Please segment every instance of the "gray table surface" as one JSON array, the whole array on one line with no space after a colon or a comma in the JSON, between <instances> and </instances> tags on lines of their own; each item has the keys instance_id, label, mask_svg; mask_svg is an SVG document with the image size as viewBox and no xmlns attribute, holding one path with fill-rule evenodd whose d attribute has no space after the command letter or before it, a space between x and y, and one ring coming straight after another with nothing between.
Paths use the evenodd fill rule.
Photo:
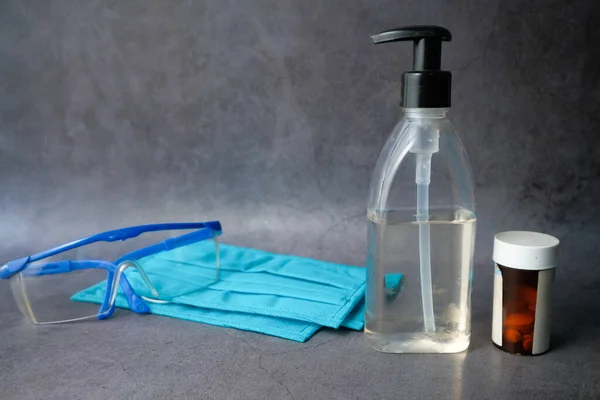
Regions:
<instances>
[{"instance_id":1,"label":"gray table surface","mask_svg":"<svg viewBox=\"0 0 600 400\"><path fill-rule=\"evenodd\" d=\"M212 399L458 399L586 399L600 398L600 327L596 321L600 314L595 295L598 286L593 282L575 285L557 281L553 347L551 352L538 357L522 357L506 354L495 348L490 341L491 295L491 274L483 267L474 285L472 342L467 352L453 355L390 355L378 353L366 345L361 332L322 330L304 344L264 335L150 315L141 316L119 309L110 320L47 326L34 326L23 318L17 310L6 282L0 282L0 399L154 399L177 398Z\"/></svg>"}]
</instances>

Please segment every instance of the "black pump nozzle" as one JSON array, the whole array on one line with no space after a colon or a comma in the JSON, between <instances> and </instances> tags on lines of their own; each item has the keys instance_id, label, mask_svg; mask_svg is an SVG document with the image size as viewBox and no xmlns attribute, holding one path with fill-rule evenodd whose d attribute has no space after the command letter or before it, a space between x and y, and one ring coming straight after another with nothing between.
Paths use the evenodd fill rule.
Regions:
<instances>
[{"instance_id":1,"label":"black pump nozzle","mask_svg":"<svg viewBox=\"0 0 600 400\"><path fill-rule=\"evenodd\" d=\"M441 41L451 41L451 34L447 29L437 26L411 26L385 31L370 37L375 44L399 41L414 41L413 70L403 73L402 90L402 107L409 108L443 108L450 107L451 89L451 73L447 71L441 71Z\"/></svg>"}]
</instances>

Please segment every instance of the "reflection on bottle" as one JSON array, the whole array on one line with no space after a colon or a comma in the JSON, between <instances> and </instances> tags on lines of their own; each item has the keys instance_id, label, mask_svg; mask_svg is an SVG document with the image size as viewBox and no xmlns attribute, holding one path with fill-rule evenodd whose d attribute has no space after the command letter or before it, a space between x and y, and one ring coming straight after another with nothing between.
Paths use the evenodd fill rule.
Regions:
<instances>
[{"instance_id":1,"label":"reflection on bottle","mask_svg":"<svg viewBox=\"0 0 600 400\"><path fill-rule=\"evenodd\" d=\"M385 295L387 302L393 302L397 297L401 291L403 274L399 273L395 273L393 274L389 274L385 275L384 279Z\"/></svg>"}]
</instances>

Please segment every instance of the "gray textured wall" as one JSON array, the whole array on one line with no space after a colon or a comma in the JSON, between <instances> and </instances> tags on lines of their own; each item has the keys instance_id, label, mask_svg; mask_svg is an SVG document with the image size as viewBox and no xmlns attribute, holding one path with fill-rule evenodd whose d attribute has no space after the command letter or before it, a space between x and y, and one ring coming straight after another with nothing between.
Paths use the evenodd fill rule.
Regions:
<instances>
[{"instance_id":1,"label":"gray textured wall","mask_svg":"<svg viewBox=\"0 0 600 400\"><path fill-rule=\"evenodd\" d=\"M477 271L484 280L491 276L491 245L494 232L510 229L538 230L557 235L563 242L563 264L571 282L600 286L599 273L583 276L581 270L597 268L600 217L596 204L600 200L599 93L600 58L597 1L430 1L364 0L32 1L0 1L0 163L1 201L0 240L4 259L19 256L84 235L129 224L167 221L220 219L224 225L226 242L356 264L364 263L366 244L365 202L369 180L376 158L398 115L400 72L410 67L411 45L372 46L369 34L404 24L440 24L452 30L455 39L444 48L443 65L454 72L453 117L470 155L476 176L478 209ZM489 292L488 281L479 290Z\"/></svg>"}]
</instances>

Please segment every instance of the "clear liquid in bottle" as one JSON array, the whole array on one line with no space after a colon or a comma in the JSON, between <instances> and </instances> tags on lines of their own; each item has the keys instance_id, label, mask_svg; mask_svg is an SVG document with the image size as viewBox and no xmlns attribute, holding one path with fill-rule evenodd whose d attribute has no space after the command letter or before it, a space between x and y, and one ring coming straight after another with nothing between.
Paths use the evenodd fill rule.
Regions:
<instances>
[{"instance_id":1,"label":"clear liquid in bottle","mask_svg":"<svg viewBox=\"0 0 600 400\"><path fill-rule=\"evenodd\" d=\"M474 213L463 209L454 210L432 209L430 220L426 222L414 222L414 213L401 211L369 212L369 245L367 263L367 303L365 333L367 342L377 350L390 353L454 353L466 350L470 341L470 301L472 269L472 258L476 221ZM430 228L432 285L435 325L435 332L426 332L424 325L423 300L421 293L419 247L419 224L428 224Z\"/></svg>"}]
</instances>

